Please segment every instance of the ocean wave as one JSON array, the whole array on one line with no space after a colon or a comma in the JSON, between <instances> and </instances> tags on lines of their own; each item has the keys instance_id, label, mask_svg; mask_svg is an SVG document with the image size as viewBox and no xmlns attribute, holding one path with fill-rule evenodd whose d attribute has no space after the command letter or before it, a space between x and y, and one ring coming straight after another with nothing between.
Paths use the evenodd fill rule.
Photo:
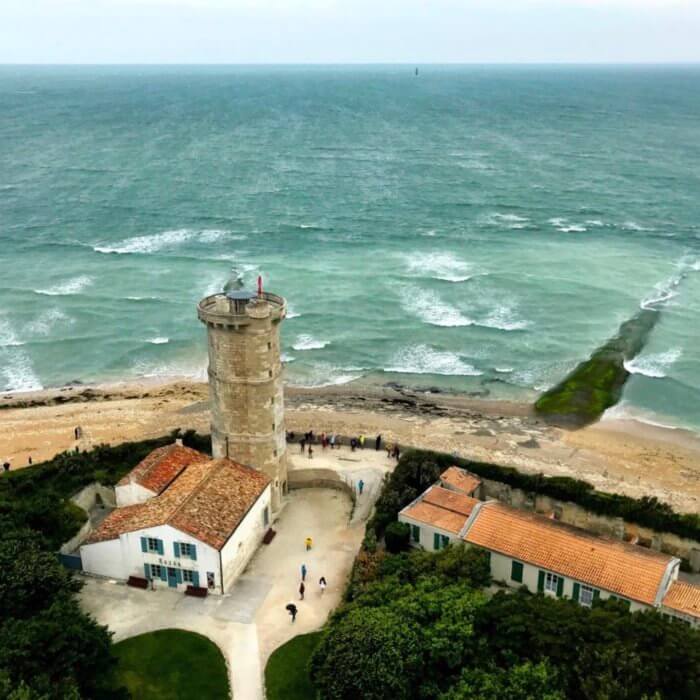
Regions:
<instances>
[{"instance_id":1,"label":"ocean wave","mask_svg":"<svg viewBox=\"0 0 700 700\"><path fill-rule=\"evenodd\" d=\"M417 374L430 374L454 376L477 376L484 374L462 359L458 353L437 350L427 345L422 344L404 348L395 354L388 366L383 369L387 372Z\"/></svg>"},{"instance_id":2,"label":"ocean wave","mask_svg":"<svg viewBox=\"0 0 700 700\"><path fill-rule=\"evenodd\" d=\"M296 358L293 356L286 353L282 353L280 358L281 362L285 363L289 363L294 361Z\"/></svg>"},{"instance_id":3,"label":"ocean wave","mask_svg":"<svg viewBox=\"0 0 700 700\"><path fill-rule=\"evenodd\" d=\"M632 374L637 374L652 378L662 378L667 376L667 370L682 356L682 350L679 348L674 348L665 352L646 355L641 357L638 357L624 363L625 369Z\"/></svg>"},{"instance_id":4,"label":"ocean wave","mask_svg":"<svg viewBox=\"0 0 700 700\"><path fill-rule=\"evenodd\" d=\"M310 335L299 335L296 340L296 341L292 346L293 349L298 351L322 349L326 347L330 344L330 341L325 341L316 339Z\"/></svg>"},{"instance_id":5,"label":"ocean wave","mask_svg":"<svg viewBox=\"0 0 700 700\"><path fill-rule=\"evenodd\" d=\"M598 227L603 227L606 225L605 224L602 220L598 219L590 219L585 221L585 223L591 226Z\"/></svg>"},{"instance_id":6,"label":"ocean wave","mask_svg":"<svg viewBox=\"0 0 700 700\"><path fill-rule=\"evenodd\" d=\"M494 367L494 371L501 374L508 374L513 372L515 368L509 367Z\"/></svg>"},{"instance_id":7,"label":"ocean wave","mask_svg":"<svg viewBox=\"0 0 700 700\"><path fill-rule=\"evenodd\" d=\"M2 377L2 391L26 391L39 390L44 388L34 370L31 359L25 350L21 346L25 344L18 338L8 319L0 318L0 377Z\"/></svg>"},{"instance_id":8,"label":"ocean wave","mask_svg":"<svg viewBox=\"0 0 700 700\"><path fill-rule=\"evenodd\" d=\"M511 306L505 305L500 305L492 311L483 319L475 322L478 325L490 328L507 331L523 330L529 326L529 321L516 318L514 310Z\"/></svg>"},{"instance_id":9,"label":"ocean wave","mask_svg":"<svg viewBox=\"0 0 700 700\"><path fill-rule=\"evenodd\" d=\"M300 317L302 314L299 312L295 311L294 307L292 305L288 305L287 308L286 318L287 320Z\"/></svg>"},{"instance_id":10,"label":"ocean wave","mask_svg":"<svg viewBox=\"0 0 700 700\"><path fill-rule=\"evenodd\" d=\"M184 377L199 381L206 381L207 377L207 371L206 362L198 363L187 360L174 361L170 363L165 362L155 363L150 363L139 359L132 367L132 372L137 376L147 378L167 378Z\"/></svg>"},{"instance_id":11,"label":"ocean wave","mask_svg":"<svg viewBox=\"0 0 700 700\"><path fill-rule=\"evenodd\" d=\"M497 226L504 228L515 230L521 230L527 228L530 222L529 217L524 217L514 214L503 214L495 212L487 216L482 220L488 225Z\"/></svg>"},{"instance_id":12,"label":"ocean wave","mask_svg":"<svg viewBox=\"0 0 700 700\"><path fill-rule=\"evenodd\" d=\"M680 258L675 265L676 273L672 275L666 280L655 284L653 290L640 303L640 308L648 310L654 310L660 305L664 305L670 300L678 295L678 288L687 275L689 271L696 271L700 269L699 260L693 262L690 257L686 255Z\"/></svg>"},{"instance_id":13,"label":"ocean wave","mask_svg":"<svg viewBox=\"0 0 700 700\"><path fill-rule=\"evenodd\" d=\"M566 233L575 232L585 232L588 230L585 225L572 223L566 218L555 217L549 219L548 223L555 227L558 231Z\"/></svg>"},{"instance_id":14,"label":"ocean wave","mask_svg":"<svg viewBox=\"0 0 700 700\"><path fill-rule=\"evenodd\" d=\"M94 279L90 276L82 275L44 289L35 289L34 293L51 296L72 295L78 294L93 283Z\"/></svg>"},{"instance_id":15,"label":"ocean wave","mask_svg":"<svg viewBox=\"0 0 700 700\"><path fill-rule=\"evenodd\" d=\"M641 232L645 232L653 231L653 228L646 227L635 222L630 220L631 221L625 221L620 227L625 230L629 230Z\"/></svg>"},{"instance_id":16,"label":"ocean wave","mask_svg":"<svg viewBox=\"0 0 700 700\"><path fill-rule=\"evenodd\" d=\"M166 337L154 337L147 340L148 343L157 345L161 344L165 344L169 343L170 338Z\"/></svg>"},{"instance_id":17,"label":"ocean wave","mask_svg":"<svg viewBox=\"0 0 700 700\"><path fill-rule=\"evenodd\" d=\"M408 271L413 274L431 277L435 279L457 283L469 280L473 275L471 274L472 266L467 262L448 252L437 252L426 254L417 252L403 255L407 263Z\"/></svg>"},{"instance_id":18,"label":"ocean wave","mask_svg":"<svg viewBox=\"0 0 700 700\"><path fill-rule=\"evenodd\" d=\"M414 314L424 322L433 325L443 327L452 327L469 326L474 324L473 320L463 315L460 310L441 299L435 292L411 286L407 286L400 293L400 302L405 311Z\"/></svg>"},{"instance_id":19,"label":"ocean wave","mask_svg":"<svg viewBox=\"0 0 700 700\"><path fill-rule=\"evenodd\" d=\"M25 330L32 335L48 336L58 323L71 323L75 321L60 309L50 309L43 312L34 320L25 325Z\"/></svg>"},{"instance_id":20,"label":"ocean wave","mask_svg":"<svg viewBox=\"0 0 700 700\"><path fill-rule=\"evenodd\" d=\"M246 235L233 235L231 231L219 229L208 229L200 230L184 228L182 229L170 230L155 234L134 237L126 239L114 245L105 244L92 246L95 252L106 254L149 254L177 247L189 241L194 241L202 243L212 243L225 238L229 240L244 240Z\"/></svg>"}]
</instances>

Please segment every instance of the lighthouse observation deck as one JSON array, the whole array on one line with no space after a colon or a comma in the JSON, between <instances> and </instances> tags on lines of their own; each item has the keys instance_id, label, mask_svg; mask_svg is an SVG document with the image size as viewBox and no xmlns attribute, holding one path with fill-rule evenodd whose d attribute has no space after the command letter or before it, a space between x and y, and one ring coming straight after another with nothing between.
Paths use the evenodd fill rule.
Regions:
<instances>
[{"instance_id":1,"label":"lighthouse observation deck","mask_svg":"<svg viewBox=\"0 0 700 700\"><path fill-rule=\"evenodd\" d=\"M216 326L236 327L249 324L253 319L261 319L270 316L272 321L280 321L285 318L287 309L286 300L279 295L268 292L255 293L241 290L242 291L223 292L207 296L198 303L198 317L202 322Z\"/></svg>"}]
</instances>

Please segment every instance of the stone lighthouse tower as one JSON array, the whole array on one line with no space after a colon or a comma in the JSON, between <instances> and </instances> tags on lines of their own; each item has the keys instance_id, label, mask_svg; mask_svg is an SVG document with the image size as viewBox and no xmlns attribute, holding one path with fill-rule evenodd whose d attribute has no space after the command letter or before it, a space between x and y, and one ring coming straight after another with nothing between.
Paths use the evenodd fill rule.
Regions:
<instances>
[{"instance_id":1,"label":"stone lighthouse tower","mask_svg":"<svg viewBox=\"0 0 700 700\"><path fill-rule=\"evenodd\" d=\"M198 317L208 328L209 379L213 457L227 457L266 473L272 481L272 509L278 510L287 485L286 442L279 336L280 323L286 316L286 300L280 296L262 291L262 282L258 279L258 293L233 288L204 298L198 305Z\"/></svg>"}]
</instances>

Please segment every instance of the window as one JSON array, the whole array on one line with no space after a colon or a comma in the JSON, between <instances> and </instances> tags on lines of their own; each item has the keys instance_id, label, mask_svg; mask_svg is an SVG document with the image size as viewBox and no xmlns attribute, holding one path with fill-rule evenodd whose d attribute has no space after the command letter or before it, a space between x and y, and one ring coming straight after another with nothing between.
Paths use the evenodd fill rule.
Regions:
<instances>
[{"instance_id":1,"label":"window","mask_svg":"<svg viewBox=\"0 0 700 700\"><path fill-rule=\"evenodd\" d=\"M158 538L152 538L148 537L147 540L148 552L154 552L158 553L160 551L159 542Z\"/></svg>"},{"instance_id":2,"label":"window","mask_svg":"<svg viewBox=\"0 0 700 700\"><path fill-rule=\"evenodd\" d=\"M523 564L516 561L512 561L511 572L511 580L521 583L523 582Z\"/></svg>"},{"instance_id":3,"label":"window","mask_svg":"<svg viewBox=\"0 0 700 700\"><path fill-rule=\"evenodd\" d=\"M594 589L590 587L585 585L581 585L580 590L580 595L579 600L580 604L587 607L591 607L594 597Z\"/></svg>"},{"instance_id":4,"label":"window","mask_svg":"<svg viewBox=\"0 0 700 700\"><path fill-rule=\"evenodd\" d=\"M160 565L152 564L150 567L151 577L155 579L163 578L162 577L162 568Z\"/></svg>"},{"instance_id":5,"label":"window","mask_svg":"<svg viewBox=\"0 0 700 700\"><path fill-rule=\"evenodd\" d=\"M193 558L194 549L194 545L187 543L180 543L180 556L183 557Z\"/></svg>"},{"instance_id":6,"label":"window","mask_svg":"<svg viewBox=\"0 0 700 700\"><path fill-rule=\"evenodd\" d=\"M420 540L420 527L416 525L412 525L411 527L412 541L418 543Z\"/></svg>"},{"instance_id":7,"label":"window","mask_svg":"<svg viewBox=\"0 0 700 700\"><path fill-rule=\"evenodd\" d=\"M448 546L450 542L449 537L442 534L441 538L441 542L442 548L444 548Z\"/></svg>"},{"instance_id":8,"label":"window","mask_svg":"<svg viewBox=\"0 0 700 700\"><path fill-rule=\"evenodd\" d=\"M269 511L268 507L265 507L263 513L263 523L265 527L267 527L269 523Z\"/></svg>"},{"instance_id":9,"label":"window","mask_svg":"<svg viewBox=\"0 0 700 700\"><path fill-rule=\"evenodd\" d=\"M183 569L182 572L183 577L183 581L190 584L193 583L194 577L193 578L193 573L191 570L187 570Z\"/></svg>"},{"instance_id":10,"label":"window","mask_svg":"<svg viewBox=\"0 0 700 700\"><path fill-rule=\"evenodd\" d=\"M548 571L545 575L544 588L545 592L557 594L559 585L560 579L562 578Z\"/></svg>"},{"instance_id":11,"label":"window","mask_svg":"<svg viewBox=\"0 0 700 700\"><path fill-rule=\"evenodd\" d=\"M272 343L270 342L267 343L268 350L271 350L272 348Z\"/></svg>"},{"instance_id":12,"label":"window","mask_svg":"<svg viewBox=\"0 0 700 700\"><path fill-rule=\"evenodd\" d=\"M434 533L434 550L439 550L448 546L450 542L449 537L444 535L440 535L439 533Z\"/></svg>"}]
</instances>

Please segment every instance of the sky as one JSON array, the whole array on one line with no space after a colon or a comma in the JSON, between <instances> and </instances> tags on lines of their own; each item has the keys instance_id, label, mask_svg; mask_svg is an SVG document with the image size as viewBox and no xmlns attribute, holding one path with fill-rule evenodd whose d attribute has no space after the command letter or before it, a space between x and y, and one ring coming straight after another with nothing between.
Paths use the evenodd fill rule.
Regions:
<instances>
[{"instance_id":1,"label":"sky","mask_svg":"<svg viewBox=\"0 0 700 700\"><path fill-rule=\"evenodd\" d=\"M700 62L700 0L0 0L0 63L410 63L539 63Z\"/></svg>"}]
</instances>

